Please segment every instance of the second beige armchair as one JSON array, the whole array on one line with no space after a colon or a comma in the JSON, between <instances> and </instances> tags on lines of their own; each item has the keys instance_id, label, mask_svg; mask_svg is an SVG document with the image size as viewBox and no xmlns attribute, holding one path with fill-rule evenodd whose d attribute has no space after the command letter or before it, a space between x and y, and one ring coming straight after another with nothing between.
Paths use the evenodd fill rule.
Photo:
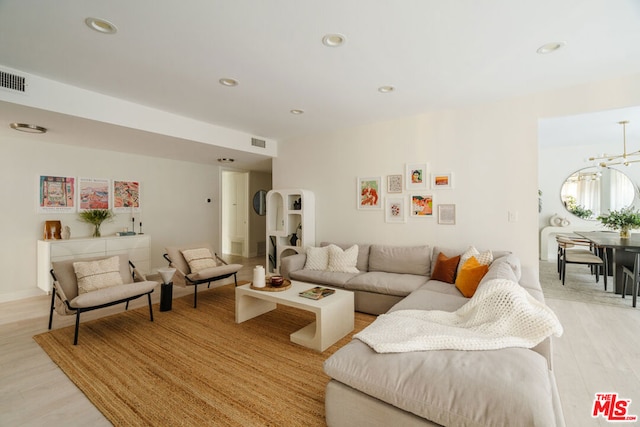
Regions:
<instances>
[{"instance_id":1,"label":"second beige armchair","mask_svg":"<svg viewBox=\"0 0 640 427\"><path fill-rule=\"evenodd\" d=\"M175 285L186 287L187 286L194 286L194 308L197 308L197 290L199 285L206 283L208 288L212 282L224 279L233 276L236 287L237 285L237 273L243 266L240 264L229 264L216 254L208 243L198 243L181 246L170 246L165 248L166 252L163 257L168 261L170 266L176 268L176 272L173 281Z\"/></svg>"}]
</instances>

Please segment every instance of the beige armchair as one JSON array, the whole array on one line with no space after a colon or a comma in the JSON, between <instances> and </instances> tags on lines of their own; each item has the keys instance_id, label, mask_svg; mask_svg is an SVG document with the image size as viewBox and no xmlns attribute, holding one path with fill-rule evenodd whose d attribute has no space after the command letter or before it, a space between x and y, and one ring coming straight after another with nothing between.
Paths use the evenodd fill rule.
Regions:
<instances>
[{"instance_id":1,"label":"beige armchair","mask_svg":"<svg viewBox=\"0 0 640 427\"><path fill-rule=\"evenodd\" d=\"M74 345L77 345L81 313L122 303L126 303L126 310L130 301L147 295L150 315L150 320L153 321L153 313L151 299L151 293L159 283L154 281L147 281L145 276L139 272L129 260L127 254L114 255L116 256L75 259L53 262L50 272L54 280L52 294L48 329L52 329L53 314L54 310L60 315L76 315Z\"/></svg>"},{"instance_id":2,"label":"beige armchair","mask_svg":"<svg viewBox=\"0 0 640 427\"><path fill-rule=\"evenodd\" d=\"M208 243L201 243L182 246L176 246L166 247L166 252L163 256L169 262L169 266L176 268L176 272L174 276L173 283L179 286L194 286L194 308L197 308L197 290L199 285L206 283L209 288L212 282L224 279L233 276L236 287L237 285L237 273L243 266L240 264L229 264L217 255Z\"/></svg>"}]
</instances>

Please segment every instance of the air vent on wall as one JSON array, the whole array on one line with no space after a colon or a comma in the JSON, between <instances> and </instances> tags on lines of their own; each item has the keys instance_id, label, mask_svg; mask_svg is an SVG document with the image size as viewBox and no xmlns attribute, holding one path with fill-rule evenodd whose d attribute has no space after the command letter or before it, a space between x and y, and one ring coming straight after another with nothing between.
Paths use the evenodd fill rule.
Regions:
<instances>
[{"instance_id":1,"label":"air vent on wall","mask_svg":"<svg viewBox=\"0 0 640 427\"><path fill-rule=\"evenodd\" d=\"M254 146L264 148L266 147L266 142L263 140L258 139L256 138L252 138L251 141L252 146Z\"/></svg>"},{"instance_id":2,"label":"air vent on wall","mask_svg":"<svg viewBox=\"0 0 640 427\"><path fill-rule=\"evenodd\" d=\"M0 87L14 91L25 93L27 85L26 78L22 76L16 74L10 73L0 70Z\"/></svg>"}]
</instances>

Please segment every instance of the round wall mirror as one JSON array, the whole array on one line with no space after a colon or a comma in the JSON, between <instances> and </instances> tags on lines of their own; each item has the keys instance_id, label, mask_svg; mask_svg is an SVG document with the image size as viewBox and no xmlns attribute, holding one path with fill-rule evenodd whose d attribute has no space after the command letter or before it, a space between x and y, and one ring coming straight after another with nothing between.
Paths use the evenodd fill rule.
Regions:
<instances>
[{"instance_id":1,"label":"round wall mirror","mask_svg":"<svg viewBox=\"0 0 640 427\"><path fill-rule=\"evenodd\" d=\"M589 167L574 172L566 179L561 188L561 200L567 211L580 218L587 220L595 220L599 215L608 213L609 210L618 210L633 205L637 192L637 190L631 179L622 172L613 168Z\"/></svg>"},{"instance_id":2,"label":"round wall mirror","mask_svg":"<svg viewBox=\"0 0 640 427\"><path fill-rule=\"evenodd\" d=\"M257 215L264 216L266 213L266 197L267 191L263 190L258 190L253 197L253 208Z\"/></svg>"}]
</instances>

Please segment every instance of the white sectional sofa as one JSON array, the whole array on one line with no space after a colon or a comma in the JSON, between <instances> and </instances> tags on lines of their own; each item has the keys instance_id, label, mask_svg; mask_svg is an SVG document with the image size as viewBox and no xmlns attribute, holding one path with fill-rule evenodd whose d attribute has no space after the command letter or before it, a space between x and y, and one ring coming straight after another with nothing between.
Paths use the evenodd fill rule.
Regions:
<instances>
[{"instance_id":1,"label":"white sectional sofa","mask_svg":"<svg viewBox=\"0 0 640 427\"><path fill-rule=\"evenodd\" d=\"M410 426L417 425L476 426L564 426L564 420L551 363L551 337L532 348L504 348L497 350L475 351L443 350L380 354L358 339L354 339L325 361L324 370L331 378L326 389L326 418L328 426ZM430 278L439 252L450 258L460 254L467 248L431 248L427 245L410 247L358 244L357 271L351 273L305 269L306 254L299 254L283 258L280 272L287 278L354 291L356 311L375 314L408 309L455 311L469 301L454 285ZM533 269L522 269L518 258L506 251L492 251L493 260L479 286L493 279L506 279L518 283L538 301L544 302L543 293ZM337 244L344 250L353 244Z\"/></svg>"}]
</instances>

